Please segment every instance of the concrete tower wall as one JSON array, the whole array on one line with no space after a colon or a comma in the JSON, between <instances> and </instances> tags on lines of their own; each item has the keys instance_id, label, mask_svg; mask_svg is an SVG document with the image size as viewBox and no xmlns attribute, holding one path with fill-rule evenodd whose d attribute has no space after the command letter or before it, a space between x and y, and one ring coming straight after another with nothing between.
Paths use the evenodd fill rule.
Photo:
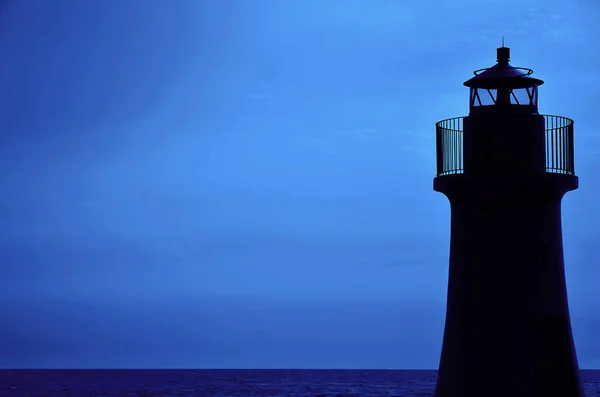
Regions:
<instances>
[{"instance_id":1,"label":"concrete tower wall","mask_svg":"<svg viewBox=\"0 0 600 397\"><path fill-rule=\"evenodd\" d=\"M545 172L545 138L544 134L545 124L543 116L537 115L512 115L498 114L486 115L479 114L465 117L464 122L464 167L465 173L491 176L496 175L513 175L536 174Z\"/></svg>"},{"instance_id":2,"label":"concrete tower wall","mask_svg":"<svg viewBox=\"0 0 600 397\"><path fill-rule=\"evenodd\" d=\"M447 192L451 205L451 240L448 297L445 329L436 397L475 396L582 396L576 355L572 336L566 290L562 246L561 217L561 193L552 184L531 189L524 180L520 189L518 183L473 181L464 183L460 190Z\"/></svg>"}]
</instances>

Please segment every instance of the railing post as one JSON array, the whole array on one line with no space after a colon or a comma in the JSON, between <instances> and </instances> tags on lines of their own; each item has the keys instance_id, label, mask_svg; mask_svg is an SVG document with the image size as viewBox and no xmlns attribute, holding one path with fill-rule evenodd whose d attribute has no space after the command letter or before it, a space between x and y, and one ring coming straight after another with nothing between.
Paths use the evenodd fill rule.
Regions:
<instances>
[{"instance_id":1,"label":"railing post","mask_svg":"<svg viewBox=\"0 0 600 397\"><path fill-rule=\"evenodd\" d=\"M561 160L559 166L561 170L561 173L566 173L567 168L566 165L564 161L566 157L564 151L566 147L567 142L566 141L565 133L567 125L564 123L565 119L559 118L560 124L560 128L559 132L560 136L560 143L561 141L559 155Z\"/></svg>"},{"instance_id":2,"label":"railing post","mask_svg":"<svg viewBox=\"0 0 600 397\"><path fill-rule=\"evenodd\" d=\"M442 161L443 161L441 145L441 133L440 122L436 123L436 172L438 177L442 172Z\"/></svg>"},{"instance_id":3,"label":"railing post","mask_svg":"<svg viewBox=\"0 0 600 397\"><path fill-rule=\"evenodd\" d=\"M571 121L569 127L568 136L569 134L569 153L570 151L569 162L570 170L572 174L575 174L574 165L574 121Z\"/></svg>"}]
</instances>

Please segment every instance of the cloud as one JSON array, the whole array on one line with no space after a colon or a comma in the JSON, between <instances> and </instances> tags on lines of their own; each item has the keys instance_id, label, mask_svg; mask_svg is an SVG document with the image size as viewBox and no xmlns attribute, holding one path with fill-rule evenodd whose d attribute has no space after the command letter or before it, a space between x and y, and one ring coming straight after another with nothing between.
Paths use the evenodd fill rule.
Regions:
<instances>
[{"instance_id":1,"label":"cloud","mask_svg":"<svg viewBox=\"0 0 600 397\"><path fill-rule=\"evenodd\" d=\"M90 138L90 134L81 134L82 129L96 128L100 125L111 126L144 116L159 108L174 81L190 67L190 54L197 45L197 36L192 28L197 25L197 15L202 15L191 2L181 2L165 11L157 2L148 2L142 10L133 3L125 4L116 11L102 2L80 3L76 1L62 2L60 6L40 1L32 8L22 2L11 2L8 9L12 11L10 23L3 23L4 31L0 40L0 52L3 58L11 59L0 77L1 84L12 93L9 99L0 101L5 110L4 125L27 127L27 135L36 134L36 139L46 138L44 134L54 127L61 127L51 137L57 141L57 134L66 134L65 130L72 133L71 139ZM151 56L160 51L161 57ZM55 99L60 91L60 100Z\"/></svg>"},{"instance_id":2,"label":"cloud","mask_svg":"<svg viewBox=\"0 0 600 397\"><path fill-rule=\"evenodd\" d=\"M549 30L544 33L544 37L550 41L557 42L565 42L574 45L578 42L584 41L587 37L585 32L583 28L574 24L564 23Z\"/></svg>"},{"instance_id":3,"label":"cloud","mask_svg":"<svg viewBox=\"0 0 600 397\"><path fill-rule=\"evenodd\" d=\"M404 359L389 352L419 347L421 354L420 365L434 365L440 347L427 341L439 340L444 312L427 306L380 303L276 301L246 297L227 298L206 295L195 302L181 301L162 303L140 301L129 304L93 304L70 301L5 301L0 310L4 325L0 331L0 367L26 366L31 367L149 367L182 366L197 367L281 367L302 361L308 368L335 365L334 358L338 357L337 364L348 365L350 361L376 367L382 363L401 366Z\"/></svg>"},{"instance_id":4,"label":"cloud","mask_svg":"<svg viewBox=\"0 0 600 397\"><path fill-rule=\"evenodd\" d=\"M422 147L403 145L397 148L417 155L431 156L431 152L432 151Z\"/></svg>"},{"instance_id":5,"label":"cloud","mask_svg":"<svg viewBox=\"0 0 600 397\"><path fill-rule=\"evenodd\" d=\"M354 139L358 141L368 141L382 137L381 131L376 129L370 128L361 128L354 130L340 131L336 133L344 137L348 137Z\"/></svg>"},{"instance_id":6,"label":"cloud","mask_svg":"<svg viewBox=\"0 0 600 397\"><path fill-rule=\"evenodd\" d=\"M373 1L367 5L362 0L326 0L312 3L302 3L302 10L295 9L290 3L277 10L278 17L293 18L293 21L306 27L317 28L327 27L360 29L380 31L391 27L397 31L408 30L417 20L415 13L415 9L405 3L393 1Z\"/></svg>"}]
</instances>

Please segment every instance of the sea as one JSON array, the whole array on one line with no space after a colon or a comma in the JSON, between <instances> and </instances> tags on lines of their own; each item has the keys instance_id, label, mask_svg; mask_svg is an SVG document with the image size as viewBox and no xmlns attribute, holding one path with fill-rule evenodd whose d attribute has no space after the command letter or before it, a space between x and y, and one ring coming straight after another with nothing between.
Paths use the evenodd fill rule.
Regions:
<instances>
[{"instance_id":1,"label":"sea","mask_svg":"<svg viewBox=\"0 0 600 397\"><path fill-rule=\"evenodd\" d=\"M155 397L163 396L252 397L346 397L355 396L366 397L393 396L416 397L432 396L438 371L422 370L0 370L0 397L49 397L56 396L79 397ZM600 396L600 370L582 370L581 374L586 396Z\"/></svg>"}]
</instances>

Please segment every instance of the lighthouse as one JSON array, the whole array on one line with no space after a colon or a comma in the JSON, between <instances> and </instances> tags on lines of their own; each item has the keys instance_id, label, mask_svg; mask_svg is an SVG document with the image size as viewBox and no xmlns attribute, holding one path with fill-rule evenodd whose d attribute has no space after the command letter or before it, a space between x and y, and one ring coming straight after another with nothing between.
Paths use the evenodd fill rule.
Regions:
<instances>
[{"instance_id":1,"label":"lighthouse","mask_svg":"<svg viewBox=\"0 0 600 397\"><path fill-rule=\"evenodd\" d=\"M451 212L451 232L446 317L435 397L530 397L535 396L584 397L572 334L565 278L561 222L561 200L565 193L579 188L574 166L573 120L560 116L538 114L538 89L545 82L532 76L533 70L510 65L510 48L497 48L497 65L475 71L473 77L463 84L470 89L469 115L440 121L436 125L437 174L434 180L434 190L443 193L449 199Z\"/></svg>"}]
</instances>

